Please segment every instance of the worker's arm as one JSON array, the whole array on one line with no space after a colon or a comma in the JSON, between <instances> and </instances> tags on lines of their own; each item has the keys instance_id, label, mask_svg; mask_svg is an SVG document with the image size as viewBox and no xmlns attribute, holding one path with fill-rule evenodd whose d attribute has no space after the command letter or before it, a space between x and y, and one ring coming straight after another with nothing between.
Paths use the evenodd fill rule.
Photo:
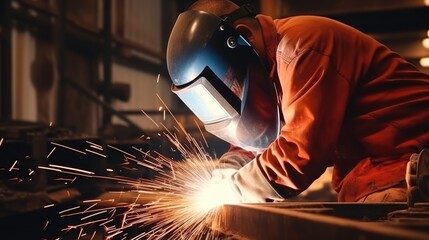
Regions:
<instances>
[{"instance_id":1,"label":"worker's arm","mask_svg":"<svg viewBox=\"0 0 429 240\"><path fill-rule=\"evenodd\" d=\"M341 126L349 96L350 87L348 82L341 74L330 57L312 50L306 50L289 62L281 62L279 68L283 68L283 71L279 72L283 90L282 107L283 114L286 123L282 129L279 137L263 152L231 176L231 182L237 192L245 202L260 202L269 199L275 200L280 198L298 194L307 188L316 179L320 176L331 163L337 139Z\"/></svg>"}]
</instances>

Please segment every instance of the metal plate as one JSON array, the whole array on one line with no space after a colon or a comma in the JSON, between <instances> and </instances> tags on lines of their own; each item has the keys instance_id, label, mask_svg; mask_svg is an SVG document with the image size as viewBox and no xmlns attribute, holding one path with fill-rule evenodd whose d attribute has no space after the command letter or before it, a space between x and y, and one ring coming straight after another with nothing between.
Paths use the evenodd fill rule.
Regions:
<instances>
[{"instance_id":1,"label":"metal plate","mask_svg":"<svg viewBox=\"0 0 429 240\"><path fill-rule=\"evenodd\" d=\"M237 239L354 239L358 240L367 239L429 239L429 219L422 219L419 221L398 221L389 219L388 214L395 211L403 211L408 209L407 203L376 203L372 204L364 203L269 203L267 204L257 204L227 205L223 207L221 217L218 228L223 232Z\"/></svg>"}]
</instances>

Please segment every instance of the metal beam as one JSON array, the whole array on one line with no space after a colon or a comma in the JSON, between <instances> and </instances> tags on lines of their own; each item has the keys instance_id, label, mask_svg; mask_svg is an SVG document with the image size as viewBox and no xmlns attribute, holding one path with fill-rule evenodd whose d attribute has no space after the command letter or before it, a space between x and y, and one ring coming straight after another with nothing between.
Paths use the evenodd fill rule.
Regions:
<instances>
[{"instance_id":1,"label":"metal beam","mask_svg":"<svg viewBox=\"0 0 429 240\"><path fill-rule=\"evenodd\" d=\"M92 101L103 107L104 112L108 113L108 114L112 115L112 114L118 117L125 122L134 130L139 132L140 133L144 135L145 131L132 121L123 113L114 109L110 104L98 98L98 96L94 94L91 90L88 89L76 82L66 77L63 77L62 82L63 80L63 84L68 84L80 93L87 97Z\"/></svg>"},{"instance_id":2,"label":"metal beam","mask_svg":"<svg viewBox=\"0 0 429 240\"><path fill-rule=\"evenodd\" d=\"M65 114L64 103L66 102L65 95L66 88L65 87L65 80L66 56L66 52L65 45L66 47L67 38L65 37L66 29L67 0L59 1L59 16L58 20L55 24L55 37L54 44L56 52L57 65L58 79L57 108L57 122L59 126L64 125L65 121Z\"/></svg>"},{"instance_id":3,"label":"metal beam","mask_svg":"<svg viewBox=\"0 0 429 240\"><path fill-rule=\"evenodd\" d=\"M109 90L112 80L112 31L111 33L112 27L112 13L111 0L105 0L103 4L103 47L104 45L103 52L103 83L106 87L103 96L104 102L111 105L111 95ZM111 123L112 116L110 112L103 111L103 128Z\"/></svg>"},{"instance_id":4,"label":"metal beam","mask_svg":"<svg viewBox=\"0 0 429 240\"><path fill-rule=\"evenodd\" d=\"M11 20L10 16L11 6L10 7L11 1L9 0L0 1L0 55L1 53L0 62L0 120L10 120L12 117L12 73L11 64L12 58L12 54L11 50L12 46L11 33Z\"/></svg>"},{"instance_id":5,"label":"metal beam","mask_svg":"<svg viewBox=\"0 0 429 240\"><path fill-rule=\"evenodd\" d=\"M379 219L356 219L345 216L335 216L335 210L340 210L344 213L350 212L355 214L364 209L378 209L379 214L386 216L388 211L407 207L406 203L400 204L339 204L309 205L279 204L266 204L230 205L223 206L222 213L219 225L220 231L241 239L286 239L290 240L311 239L348 239L352 240L375 239L414 239L429 239L429 232L419 231L408 228L396 222L388 221L383 221ZM429 224L427 220L425 223Z\"/></svg>"}]
</instances>

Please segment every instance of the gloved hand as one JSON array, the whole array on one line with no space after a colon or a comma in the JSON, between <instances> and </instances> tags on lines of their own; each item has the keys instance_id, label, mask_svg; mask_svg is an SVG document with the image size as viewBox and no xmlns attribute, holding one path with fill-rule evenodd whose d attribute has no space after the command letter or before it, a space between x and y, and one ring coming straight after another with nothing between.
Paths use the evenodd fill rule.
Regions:
<instances>
[{"instance_id":1,"label":"gloved hand","mask_svg":"<svg viewBox=\"0 0 429 240\"><path fill-rule=\"evenodd\" d=\"M219 200L218 201L222 204L230 204L243 202L238 191L235 187L232 181L232 176L237 173L237 169L228 168L226 169L215 169L212 173L212 177L210 180L210 184L216 188L219 196L218 195Z\"/></svg>"},{"instance_id":2,"label":"gloved hand","mask_svg":"<svg viewBox=\"0 0 429 240\"><path fill-rule=\"evenodd\" d=\"M219 203L219 198L222 197L223 204L240 203L244 202L247 203L258 203L270 201L281 201L284 199L271 185L259 167L257 160L257 157L252 159L245 155L231 153L227 153L221 157L217 169L212 172L212 177L211 181L212 186L220 186L223 188L218 190L220 196L214 196L213 204L217 200Z\"/></svg>"},{"instance_id":3,"label":"gloved hand","mask_svg":"<svg viewBox=\"0 0 429 240\"><path fill-rule=\"evenodd\" d=\"M227 169L215 169L212 173L212 177L210 181L213 185L220 188L219 194L221 194L221 200L222 204L230 204L242 202L241 198L238 191L234 188L234 186L232 182L232 176L237 173L238 170L230 168L225 168Z\"/></svg>"},{"instance_id":4,"label":"gloved hand","mask_svg":"<svg viewBox=\"0 0 429 240\"><path fill-rule=\"evenodd\" d=\"M282 201L284 198L273 188L260 169L257 162L257 159L252 160L238 170L228 168L224 169L218 169L213 172L213 178L223 182L222 184L225 188L224 192L227 192L224 203L237 203L241 202L250 203L260 203L270 201Z\"/></svg>"},{"instance_id":5,"label":"gloved hand","mask_svg":"<svg viewBox=\"0 0 429 240\"><path fill-rule=\"evenodd\" d=\"M212 171L212 180L215 181L216 181L229 178L238 171L236 170L238 169L228 168L223 168L221 169L216 169Z\"/></svg>"},{"instance_id":6,"label":"gloved hand","mask_svg":"<svg viewBox=\"0 0 429 240\"><path fill-rule=\"evenodd\" d=\"M195 197L196 206L200 211L204 213L221 206L224 204L230 204L237 203L241 202L240 196L234 188L234 186L231 181L232 177L238 170L228 168L230 169L217 169L212 172L212 176L205 186L201 190Z\"/></svg>"}]
</instances>

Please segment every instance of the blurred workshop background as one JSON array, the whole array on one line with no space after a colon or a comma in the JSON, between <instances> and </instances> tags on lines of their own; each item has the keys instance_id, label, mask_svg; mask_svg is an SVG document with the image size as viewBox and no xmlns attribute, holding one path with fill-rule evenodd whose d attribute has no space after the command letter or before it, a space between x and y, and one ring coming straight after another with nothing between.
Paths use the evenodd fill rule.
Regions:
<instances>
[{"instance_id":1,"label":"blurred workshop background","mask_svg":"<svg viewBox=\"0 0 429 240\"><path fill-rule=\"evenodd\" d=\"M115 187L106 187L84 179L70 187L67 183L75 180L58 181L58 173L42 170L38 166L66 165L105 175L122 175L151 178L152 174L149 170L142 171L124 158L123 150L137 158L149 151L155 151L174 159L181 159L180 155L171 149L171 145L162 133L165 129L177 131L176 119L199 142L207 141L207 152L215 157L226 151L228 147L226 143L205 132L195 117L181 101L170 92L171 83L166 69L165 52L170 31L178 14L192 4L194 0L0 0L0 214L2 231L14 229L21 234L10 239L31 239L28 234L38 233L46 225L46 218L39 215L51 203L70 204L84 197L96 196ZM423 0L263 0L236 1L238 3L253 3L261 13L277 18L304 14L321 15L336 19L371 35L403 56L423 71L429 73L429 0ZM315 190L324 190L317 194L305 193L306 200L335 201L335 197L329 187L329 170L321 183L316 183ZM97 149L83 157L78 151L89 152L89 149ZM179 132L178 139L187 137ZM27 232L21 231L24 225Z\"/></svg>"}]
</instances>

